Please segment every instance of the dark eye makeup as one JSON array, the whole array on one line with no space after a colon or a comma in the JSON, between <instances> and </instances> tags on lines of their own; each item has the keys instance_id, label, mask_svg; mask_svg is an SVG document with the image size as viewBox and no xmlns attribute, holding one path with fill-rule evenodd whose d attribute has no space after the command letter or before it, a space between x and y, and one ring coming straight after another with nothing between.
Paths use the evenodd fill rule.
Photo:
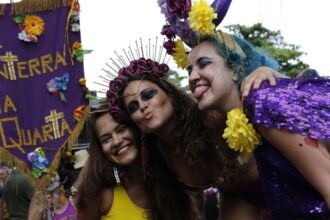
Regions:
<instances>
[{"instance_id":1,"label":"dark eye makeup","mask_svg":"<svg viewBox=\"0 0 330 220\"><path fill-rule=\"evenodd\" d=\"M157 93L158 91L155 89L145 89L147 90L143 90L141 93L141 97L142 101L147 101L154 97Z\"/></svg>"},{"instance_id":2,"label":"dark eye makeup","mask_svg":"<svg viewBox=\"0 0 330 220\"><path fill-rule=\"evenodd\" d=\"M199 69L203 69L204 68L210 64L212 63L212 62L211 58L207 57L201 57L197 60L196 64L197 63ZM188 75L190 76L193 69L193 66L191 65L187 67Z\"/></svg>"},{"instance_id":3,"label":"dark eye makeup","mask_svg":"<svg viewBox=\"0 0 330 220\"><path fill-rule=\"evenodd\" d=\"M158 90L150 88L151 89L146 89L142 91L141 90L140 96L142 101L147 101L154 97L158 92ZM133 100L135 101L130 102L127 107L127 110L129 114L133 114L135 112L139 109L139 104L137 100Z\"/></svg>"}]
</instances>

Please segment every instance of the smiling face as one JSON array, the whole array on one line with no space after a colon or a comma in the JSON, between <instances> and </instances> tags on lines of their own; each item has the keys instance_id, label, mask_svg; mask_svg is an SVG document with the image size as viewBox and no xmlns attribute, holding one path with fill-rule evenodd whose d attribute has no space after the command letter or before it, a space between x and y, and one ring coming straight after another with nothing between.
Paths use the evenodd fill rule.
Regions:
<instances>
[{"instance_id":1,"label":"smiling face","mask_svg":"<svg viewBox=\"0 0 330 220\"><path fill-rule=\"evenodd\" d=\"M227 67L223 58L217 54L217 52L213 44L207 41L205 41L194 47L189 56L189 64L188 68L189 78L189 86L192 93L198 102L198 107L203 110L207 110L211 109L218 108L219 102L226 103L233 94L232 93L234 90L235 84L233 81L234 74L234 70Z\"/></svg>"},{"instance_id":2,"label":"smiling face","mask_svg":"<svg viewBox=\"0 0 330 220\"><path fill-rule=\"evenodd\" d=\"M134 135L133 131L127 125L123 124L119 124L112 118L110 114L106 113L97 119L95 124L95 128L104 153L108 159L109 159L113 162L118 165L124 166L129 165L137 158L138 152Z\"/></svg>"},{"instance_id":3,"label":"smiling face","mask_svg":"<svg viewBox=\"0 0 330 220\"><path fill-rule=\"evenodd\" d=\"M132 119L143 132L148 133L155 133L162 132L162 128L168 124L173 115L173 106L170 99L167 95L159 86L152 82L145 80L143 81L139 80L129 82L123 93L125 106Z\"/></svg>"}]
</instances>

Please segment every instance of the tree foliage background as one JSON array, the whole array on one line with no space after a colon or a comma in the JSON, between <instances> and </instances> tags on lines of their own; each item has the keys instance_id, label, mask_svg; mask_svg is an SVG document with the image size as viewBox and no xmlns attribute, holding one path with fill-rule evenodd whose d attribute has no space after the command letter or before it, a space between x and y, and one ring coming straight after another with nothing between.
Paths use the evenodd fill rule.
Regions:
<instances>
[{"instance_id":1,"label":"tree foliage background","mask_svg":"<svg viewBox=\"0 0 330 220\"><path fill-rule=\"evenodd\" d=\"M189 87L187 85L185 86L184 87L182 81L188 76L186 75L180 75L177 71L170 69L168 75L167 73L166 79L176 86L177 88L181 88L183 90L187 92L189 91Z\"/></svg>"},{"instance_id":2,"label":"tree foliage background","mask_svg":"<svg viewBox=\"0 0 330 220\"><path fill-rule=\"evenodd\" d=\"M225 27L232 33L242 37L256 47L266 51L270 53L278 62L280 66L280 72L289 76L293 77L295 76L309 66L309 65L301 61L301 56L307 53L300 51L300 46L292 44L286 43L283 38L280 31L272 31L264 27L263 27L261 23L258 23L251 26L246 26L237 24L235 25L230 25Z\"/></svg>"}]
</instances>

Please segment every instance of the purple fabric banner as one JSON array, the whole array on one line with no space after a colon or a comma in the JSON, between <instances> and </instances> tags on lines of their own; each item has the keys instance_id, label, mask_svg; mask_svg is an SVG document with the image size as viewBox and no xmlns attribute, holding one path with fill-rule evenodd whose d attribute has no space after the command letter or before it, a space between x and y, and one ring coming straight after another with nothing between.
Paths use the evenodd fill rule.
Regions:
<instances>
[{"instance_id":1,"label":"purple fabric banner","mask_svg":"<svg viewBox=\"0 0 330 220\"><path fill-rule=\"evenodd\" d=\"M11 160L15 160L31 170L31 163L27 159L27 154L39 147L45 148L46 156L51 166L56 169L52 163L59 149L67 143L74 143L80 132L78 127L82 127L83 120L76 123L73 119L73 113L78 106L89 105L78 82L80 78L84 77L83 64L75 59L70 59L70 49L75 41L80 42L80 32L72 32L67 26L67 21L70 11L70 7L61 7L55 10L32 13L44 20L44 32L39 36L37 42L27 42L17 38L22 29L13 19L14 16L10 15L10 5L6 5L5 14L0 16L0 154L0 159L4 160L5 154L12 156ZM47 83L56 77L62 77L67 73L69 77L67 88L63 93L66 101L62 101L60 97L48 91Z\"/></svg>"}]
</instances>

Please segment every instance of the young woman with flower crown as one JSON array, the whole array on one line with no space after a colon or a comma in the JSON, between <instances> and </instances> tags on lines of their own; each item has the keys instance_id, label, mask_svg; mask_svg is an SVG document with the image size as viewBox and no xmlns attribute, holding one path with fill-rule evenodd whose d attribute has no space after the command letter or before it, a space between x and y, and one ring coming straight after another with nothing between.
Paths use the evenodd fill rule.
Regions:
<instances>
[{"instance_id":1,"label":"young woman with flower crown","mask_svg":"<svg viewBox=\"0 0 330 220\"><path fill-rule=\"evenodd\" d=\"M330 153L326 146L330 143L330 79L324 78L292 79L277 79L277 86L270 88L267 83L262 84L260 89L251 93L243 102L238 87L239 81L258 65L265 65L268 59L265 55L240 38L233 37L220 31L214 35L201 37L198 44L190 51L188 69L189 77L189 85L193 95L197 99L199 110L215 110L227 116L227 127L223 136L231 148L241 151L252 152L256 145L260 145L254 152L260 174L265 197L273 219L307 219L330 218L329 208L330 204ZM251 124L247 124L247 119L243 112L247 114L258 132L256 132Z\"/></svg>"},{"instance_id":2,"label":"young woman with flower crown","mask_svg":"<svg viewBox=\"0 0 330 220\"><path fill-rule=\"evenodd\" d=\"M175 177L169 171L162 159L156 153L148 162L148 166L152 166L151 170L145 165L147 153L141 151L141 143L139 131L132 126L114 121L113 117L110 115L106 106L102 106L92 113L89 120L90 138L89 160L81 183L78 188L77 198L78 220L91 219L108 219L112 220L121 219L127 219L138 220L142 219L167 220L173 220L182 219L187 220L194 219L194 213L189 198L186 194L180 187ZM175 202L165 202L169 197L179 199ZM154 159L158 161L154 166Z\"/></svg>"}]
</instances>

